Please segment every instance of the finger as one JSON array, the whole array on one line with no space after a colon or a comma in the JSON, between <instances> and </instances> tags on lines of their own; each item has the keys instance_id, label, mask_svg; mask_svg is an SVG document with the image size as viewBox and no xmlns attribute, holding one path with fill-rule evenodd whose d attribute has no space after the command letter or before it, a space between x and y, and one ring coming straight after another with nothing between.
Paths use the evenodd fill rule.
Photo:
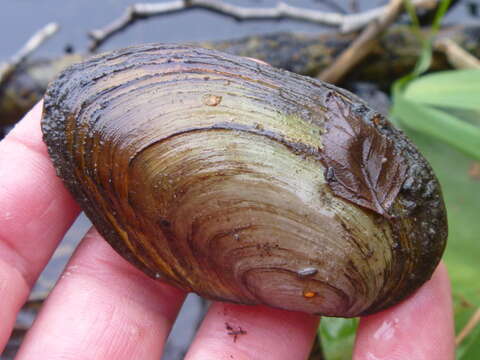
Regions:
<instances>
[{"instance_id":1,"label":"finger","mask_svg":"<svg viewBox=\"0 0 480 360\"><path fill-rule=\"evenodd\" d=\"M19 352L17 360L34 359L60 359L64 360L85 359L106 359L125 360L140 359L144 360L160 358L165 340L185 296L184 292L157 280L150 279L119 256L100 236L96 231L90 231L83 240L29 332Z\"/></svg>"},{"instance_id":2,"label":"finger","mask_svg":"<svg viewBox=\"0 0 480 360\"><path fill-rule=\"evenodd\" d=\"M16 315L28 296L31 287L49 259L57 244L73 221L79 210L56 176L43 143L40 130L41 104L37 104L0 144L0 295L0 353L3 348L14 324Z\"/></svg>"},{"instance_id":3,"label":"finger","mask_svg":"<svg viewBox=\"0 0 480 360\"><path fill-rule=\"evenodd\" d=\"M278 360L289 359L307 359L311 348L318 324L318 317L302 313L285 311L262 306L251 306L221 303L214 303L209 310L186 357L187 360L214 359L234 359L238 360L247 359L251 360L258 359L264 360L273 359Z\"/></svg>"},{"instance_id":4,"label":"finger","mask_svg":"<svg viewBox=\"0 0 480 360\"><path fill-rule=\"evenodd\" d=\"M441 360L454 360L454 333L451 294L448 276L444 266L440 265L430 280L412 296L393 308L371 316L366 317L361 320L354 353L354 360L374 360L381 359L398 360L403 359L428 360L432 359Z\"/></svg>"}]
</instances>

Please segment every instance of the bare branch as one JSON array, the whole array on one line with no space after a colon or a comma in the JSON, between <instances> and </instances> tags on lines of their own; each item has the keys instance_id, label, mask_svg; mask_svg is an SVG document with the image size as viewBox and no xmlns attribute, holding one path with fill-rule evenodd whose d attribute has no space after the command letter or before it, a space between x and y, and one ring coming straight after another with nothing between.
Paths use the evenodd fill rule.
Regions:
<instances>
[{"instance_id":1,"label":"bare branch","mask_svg":"<svg viewBox=\"0 0 480 360\"><path fill-rule=\"evenodd\" d=\"M338 58L334 63L320 74L318 78L331 83L336 83L356 65L370 53L375 45L375 41L388 26L393 23L400 14L403 8L403 0L392 0L384 8L381 14L371 22L360 35ZM412 1L413 6L432 7L437 6L438 0L431 0L429 1ZM379 9L374 9L370 11L376 12Z\"/></svg>"},{"instance_id":2,"label":"bare branch","mask_svg":"<svg viewBox=\"0 0 480 360\"><path fill-rule=\"evenodd\" d=\"M466 51L455 42L451 39L447 38L443 38L434 43L435 48L445 53L447 59L451 66L457 69L480 69L480 60Z\"/></svg>"},{"instance_id":3,"label":"bare branch","mask_svg":"<svg viewBox=\"0 0 480 360\"><path fill-rule=\"evenodd\" d=\"M93 52L110 37L126 28L138 19L175 13L200 8L233 18L239 21L277 19L292 19L322 25L337 27L343 33L359 30L374 20L384 15L387 10L387 6L383 6L357 14L344 14L332 12L326 12L292 6L284 2L280 2L274 7L267 8L245 7L238 6L219 0L175 0L170 2L154 3L139 3L129 6L122 15L111 23L100 29L93 30L88 34L92 40L90 48ZM436 4L437 0L411 0L416 7L431 7L432 3Z\"/></svg>"},{"instance_id":4,"label":"bare branch","mask_svg":"<svg viewBox=\"0 0 480 360\"><path fill-rule=\"evenodd\" d=\"M372 22L368 26L360 35L344 52L340 54L337 60L329 67L322 72L319 77L321 80L332 83L336 83L351 69L370 53L375 44L375 41L380 35L398 16L402 8L403 0L391 0L388 5L387 11L376 21Z\"/></svg>"},{"instance_id":5,"label":"bare branch","mask_svg":"<svg viewBox=\"0 0 480 360\"><path fill-rule=\"evenodd\" d=\"M25 61L37 48L58 31L59 27L58 23L49 23L41 29L35 33L19 51L6 62L0 64L0 87L6 79L13 73L15 69Z\"/></svg>"},{"instance_id":6,"label":"bare branch","mask_svg":"<svg viewBox=\"0 0 480 360\"><path fill-rule=\"evenodd\" d=\"M480 307L479 307L472 316L464 327L457 336L455 340L456 346L457 346L471 333L474 328L480 324Z\"/></svg>"}]
</instances>

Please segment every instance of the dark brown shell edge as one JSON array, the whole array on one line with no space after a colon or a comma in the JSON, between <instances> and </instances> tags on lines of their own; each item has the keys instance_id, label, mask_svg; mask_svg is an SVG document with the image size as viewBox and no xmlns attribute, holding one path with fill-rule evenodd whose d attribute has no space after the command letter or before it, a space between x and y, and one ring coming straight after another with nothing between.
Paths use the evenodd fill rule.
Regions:
<instances>
[{"instance_id":1,"label":"dark brown shell edge","mask_svg":"<svg viewBox=\"0 0 480 360\"><path fill-rule=\"evenodd\" d=\"M338 93L350 100L355 113L370 126L374 126L380 133L393 140L397 152L402 155L408 167L407 178L394 204L389 211L394 232L404 223L407 216L413 219L413 223L408 225L412 230L410 238L411 245L408 250L401 246L393 249L397 257L395 265L398 269L404 269L405 253L413 249L419 252L414 265L421 271L413 277L409 271L397 271L397 282L400 286L391 293L400 294L409 294L418 288L426 279L430 278L439 260L444 248L447 235L447 225L444 205L441 195L441 190L430 166L411 143L400 131L392 127L382 115L370 109L364 101L346 91L314 79L307 79L313 87L323 88L320 92L325 98L330 92ZM105 57L113 58L144 49L149 49L149 45L119 50L106 55L100 55L84 63L74 65L65 71L49 88L45 97L45 117L42 123L42 129L49 153L55 165L58 174L96 226L100 233L129 261L140 268L150 276L155 278L155 273L146 268L126 249L116 232L110 228L110 222L98 215L99 212L80 189L72 172L68 170L72 159L63 150L66 144L65 131L65 119L72 115L68 112L68 107L61 106L67 91L63 88L74 85L67 83L70 77L77 74L79 70L103 61ZM396 303L400 299L383 294L378 301L360 315L372 313ZM95 80L96 73L92 73L90 78L77 79L77 85L81 86ZM258 71L262 72L266 69L264 65L257 64ZM382 216L378 215L380 221L386 221ZM298 76L293 73L288 76ZM397 237L401 235L397 230ZM315 155L321 156L321 152Z\"/></svg>"}]
</instances>

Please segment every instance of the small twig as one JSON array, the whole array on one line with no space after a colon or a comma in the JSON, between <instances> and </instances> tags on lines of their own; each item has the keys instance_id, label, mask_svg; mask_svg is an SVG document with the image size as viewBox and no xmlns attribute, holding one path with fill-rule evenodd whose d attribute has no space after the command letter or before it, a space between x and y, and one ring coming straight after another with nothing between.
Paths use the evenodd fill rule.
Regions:
<instances>
[{"instance_id":1,"label":"small twig","mask_svg":"<svg viewBox=\"0 0 480 360\"><path fill-rule=\"evenodd\" d=\"M25 61L37 48L58 31L59 27L58 23L49 23L41 29L35 33L19 51L6 62L0 64L0 87L6 79L13 73L15 69Z\"/></svg>"},{"instance_id":2,"label":"small twig","mask_svg":"<svg viewBox=\"0 0 480 360\"><path fill-rule=\"evenodd\" d=\"M403 0L390 0L387 11L376 21L370 23L367 27L353 43L342 53L339 56L332 65L323 71L319 76L321 80L332 83L336 83L350 70L370 53L375 44L375 41L379 36L398 16L402 8Z\"/></svg>"},{"instance_id":3,"label":"small twig","mask_svg":"<svg viewBox=\"0 0 480 360\"><path fill-rule=\"evenodd\" d=\"M468 335L469 335L476 326L480 324L480 307L479 307L472 316L469 320L465 326L456 337L455 342L457 347Z\"/></svg>"},{"instance_id":4,"label":"small twig","mask_svg":"<svg viewBox=\"0 0 480 360\"><path fill-rule=\"evenodd\" d=\"M434 45L437 50L444 52L450 65L457 69L480 69L480 60L463 49L457 43L452 40L447 38L443 38L438 40Z\"/></svg>"},{"instance_id":5,"label":"small twig","mask_svg":"<svg viewBox=\"0 0 480 360\"><path fill-rule=\"evenodd\" d=\"M359 30L374 20L385 15L388 6L383 6L360 13L347 15L333 12L326 12L292 6L280 1L275 7L265 8L241 7L219 0L176 0L161 3L138 3L129 6L122 15L111 23L100 29L93 30L88 34L92 40L89 50L94 51L110 37L126 28L139 19L181 12L193 9L203 9L233 18L239 21L256 20L291 19L323 25L337 27L343 33ZM418 7L430 7L433 0L412 0L412 3Z\"/></svg>"}]
</instances>

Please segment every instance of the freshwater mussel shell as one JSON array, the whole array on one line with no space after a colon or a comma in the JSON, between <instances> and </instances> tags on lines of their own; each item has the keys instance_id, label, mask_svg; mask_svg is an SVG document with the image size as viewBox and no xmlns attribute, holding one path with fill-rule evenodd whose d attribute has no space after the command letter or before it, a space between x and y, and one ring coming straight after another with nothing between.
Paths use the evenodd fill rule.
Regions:
<instances>
[{"instance_id":1,"label":"freshwater mussel shell","mask_svg":"<svg viewBox=\"0 0 480 360\"><path fill-rule=\"evenodd\" d=\"M68 68L49 86L45 98L42 129L49 153L60 177L105 239L126 259L152 277L160 278L188 291L193 291L207 298L247 304L265 304L276 307L324 315L350 317L372 313L396 303L410 294L430 278L444 250L447 234L446 214L439 185L429 165L405 136L362 100L346 91L325 83L284 71L247 59L210 50L179 45L150 44L123 49L97 56Z\"/></svg>"}]
</instances>

